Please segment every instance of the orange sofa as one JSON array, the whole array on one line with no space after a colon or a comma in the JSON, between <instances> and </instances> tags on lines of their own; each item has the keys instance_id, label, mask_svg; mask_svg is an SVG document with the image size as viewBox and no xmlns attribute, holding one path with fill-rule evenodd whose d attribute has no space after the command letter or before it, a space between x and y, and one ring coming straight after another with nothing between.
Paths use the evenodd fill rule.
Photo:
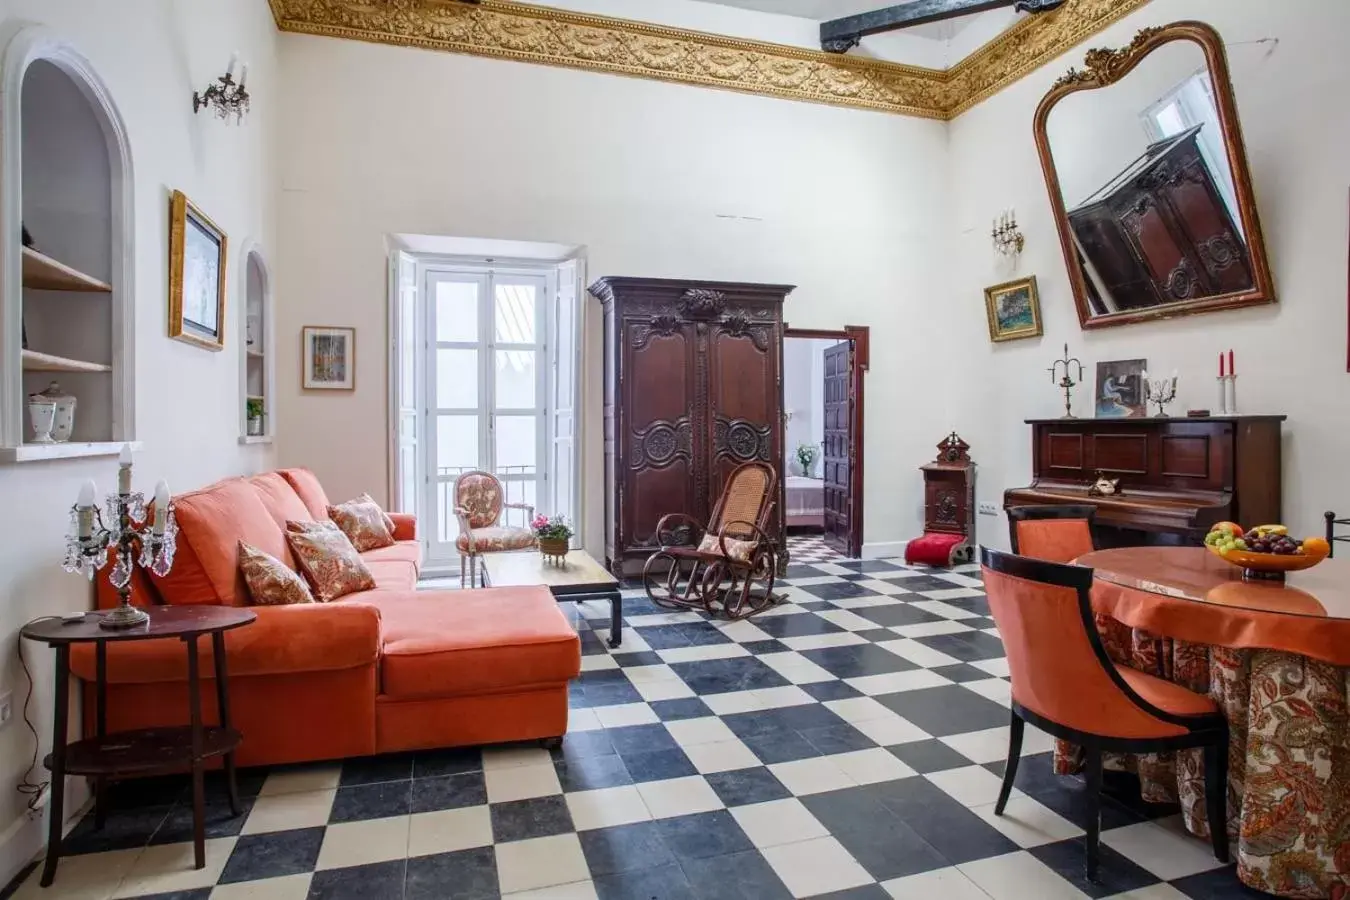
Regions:
<instances>
[{"instance_id":1,"label":"orange sofa","mask_svg":"<svg viewBox=\"0 0 1350 900\"><path fill-rule=\"evenodd\" d=\"M394 514L396 544L361 554L378 587L325 604L254 607L256 622L225 634L233 723L245 737L236 755L239 765L274 764L429 748L561 737L567 728L568 683L580 670L580 640L545 587L499 588L459 591L416 591L421 554L413 516ZM294 566L284 532L286 520L326 519L328 500L316 476L302 468L232 479L174 498L179 531L174 568L162 579L137 570L131 591L134 604L248 604L249 597L237 567L237 541L242 540ZM115 730L182 724L188 720L186 653L177 639L111 644L107 652L108 728ZM72 648L71 670L85 683L85 733L93 733L95 656L91 644ZM202 639L202 705L209 722L216 714L210 640ZM99 607L114 606L118 599L102 573L97 580Z\"/></svg>"}]
</instances>

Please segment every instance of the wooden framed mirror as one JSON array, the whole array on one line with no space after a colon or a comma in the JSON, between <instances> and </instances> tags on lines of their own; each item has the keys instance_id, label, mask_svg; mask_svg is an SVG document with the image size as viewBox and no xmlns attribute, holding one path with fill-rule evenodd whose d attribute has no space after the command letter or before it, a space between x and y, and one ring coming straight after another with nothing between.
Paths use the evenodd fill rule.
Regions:
<instances>
[{"instance_id":1,"label":"wooden framed mirror","mask_svg":"<svg viewBox=\"0 0 1350 900\"><path fill-rule=\"evenodd\" d=\"M1036 141L1082 328L1097 328L1274 302L1275 298L1222 38L1210 25L1185 21L1141 31L1123 50L1090 50L1083 70L1074 69L1059 79L1041 103L1035 117Z\"/></svg>"}]
</instances>

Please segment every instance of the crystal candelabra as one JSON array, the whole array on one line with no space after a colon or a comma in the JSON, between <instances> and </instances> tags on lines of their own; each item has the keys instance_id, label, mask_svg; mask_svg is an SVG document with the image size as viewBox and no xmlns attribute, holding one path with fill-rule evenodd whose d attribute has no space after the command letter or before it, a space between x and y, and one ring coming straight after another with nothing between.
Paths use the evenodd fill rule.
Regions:
<instances>
[{"instance_id":1,"label":"crystal candelabra","mask_svg":"<svg viewBox=\"0 0 1350 900\"><path fill-rule=\"evenodd\" d=\"M239 53L232 54L227 72L201 92L194 92L193 97L194 114L205 108L211 107L219 118L228 119L232 114L240 124L244 115L250 108L250 96L245 87L248 70L248 64L244 63L237 83L234 79L236 68L239 63Z\"/></svg>"},{"instance_id":2,"label":"crystal candelabra","mask_svg":"<svg viewBox=\"0 0 1350 900\"><path fill-rule=\"evenodd\" d=\"M1176 397L1177 373L1173 373L1170 378L1151 379L1146 369L1142 374L1145 390L1145 402L1154 404L1157 408L1156 417L1167 417L1166 405L1174 401Z\"/></svg>"},{"instance_id":3,"label":"crystal candelabra","mask_svg":"<svg viewBox=\"0 0 1350 900\"><path fill-rule=\"evenodd\" d=\"M1014 210L1004 210L994 222L991 235L996 252L1002 256L1009 257L1018 257L1022 252L1025 245L1025 239L1017 224Z\"/></svg>"},{"instance_id":4,"label":"crystal candelabra","mask_svg":"<svg viewBox=\"0 0 1350 900\"><path fill-rule=\"evenodd\" d=\"M167 483L161 479L156 486L152 521L147 518L148 510L144 495L131 491L132 457L129 444L120 453L117 492L108 496L106 502L106 520L95 499L96 488L92 479L85 483L71 512L71 528L64 565L65 571L82 573L92 581L107 564L110 548L116 548L116 557L108 578L120 597L119 605L102 616L100 625L109 629L124 629L144 624L150 618L144 610L130 604L132 572L137 564L162 577L171 570L176 547L177 525Z\"/></svg>"},{"instance_id":5,"label":"crystal candelabra","mask_svg":"<svg viewBox=\"0 0 1350 900\"><path fill-rule=\"evenodd\" d=\"M1077 358L1070 358L1067 344L1064 344L1064 358L1055 361L1049 371L1052 377L1052 382L1064 391L1065 405L1065 414L1062 418L1075 418L1071 411L1071 389L1083 380L1083 366ZM1072 366L1077 366L1077 381L1073 380L1070 374ZM1063 376L1059 377L1060 366L1063 366Z\"/></svg>"}]
</instances>

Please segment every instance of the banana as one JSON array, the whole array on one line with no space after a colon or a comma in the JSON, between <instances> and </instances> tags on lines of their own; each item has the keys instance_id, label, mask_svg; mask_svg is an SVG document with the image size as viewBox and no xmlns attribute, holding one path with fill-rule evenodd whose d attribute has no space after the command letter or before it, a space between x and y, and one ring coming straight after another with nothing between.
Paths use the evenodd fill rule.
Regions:
<instances>
[{"instance_id":1,"label":"banana","mask_svg":"<svg viewBox=\"0 0 1350 900\"><path fill-rule=\"evenodd\" d=\"M1264 525L1258 526L1254 529L1260 534L1267 534L1281 536L1288 534L1288 528L1283 525L1274 524L1272 525Z\"/></svg>"}]
</instances>

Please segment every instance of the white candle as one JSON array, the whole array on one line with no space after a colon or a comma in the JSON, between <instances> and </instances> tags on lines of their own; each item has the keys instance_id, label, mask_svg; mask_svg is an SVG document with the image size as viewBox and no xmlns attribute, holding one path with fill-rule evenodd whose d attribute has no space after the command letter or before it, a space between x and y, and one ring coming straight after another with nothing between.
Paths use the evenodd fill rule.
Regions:
<instances>
[{"instance_id":1,"label":"white candle","mask_svg":"<svg viewBox=\"0 0 1350 900\"><path fill-rule=\"evenodd\" d=\"M154 505L155 509L154 516L153 533L158 536L162 536L166 529L170 495L169 487L166 480L160 479L156 485L154 496Z\"/></svg>"},{"instance_id":2,"label":"white candle","mask_svg":"<svg viewBox=\"0 0 1350 900\"><path fill-rule=\"evenodd\" d=\"M233 78L239 59L239 54L236 50L231 56L227 72L229 77Z\"/></svg>"},{"instance_id":3,"label":"white candle","mask_svg":"<svg viewBox=\"0 0 1350 900\"><path fill-rule=\"evenodd\" d=\"M248 72L248 64L246 63L242 66L239 81L239 87L244 87Z\"/></svg>"},{"instance_id":4,"label":"white candle","mask_svg":"<svg viewBox=\"0 0 1350 900\"><path fill-rule=\"evenodd\" d=\"M82 540L86 540L92 536L96 487L93 479L88 479L82 484L77 501L78 537Z\"/></svg>"},{"instance_id":5,"label":"white candle","mask_svg":"<svg viewBox=\"0 0 1350 900\"><path fill-rule=\"evenodd\" d=\"M125 443L119 455L118 494L125 495L131 493L132 461L132 452L130 444Z\"/></svg>"}]
</instances>

